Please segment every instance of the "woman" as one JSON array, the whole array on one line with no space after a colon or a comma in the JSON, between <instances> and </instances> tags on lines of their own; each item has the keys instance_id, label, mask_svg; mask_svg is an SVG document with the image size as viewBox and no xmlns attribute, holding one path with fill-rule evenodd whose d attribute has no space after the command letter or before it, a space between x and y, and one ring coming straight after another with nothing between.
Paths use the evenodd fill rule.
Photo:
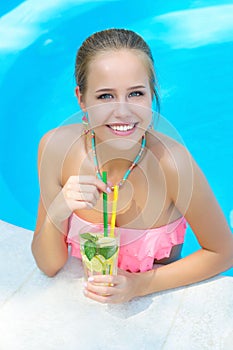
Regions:
<instances>
[{"instance_id":1,"label":"woman","mask_svg":"<svg viewBox=\"0 0 233 350\"><path fill-rule=\"evenodd\" d=\"M77 84L76 93L79 104L84 114L84 125L75 124L62 127L51 131L42 138L39 148L39 166L41 197L39 205L38 218L32 245L33 254L40 269L49 276L53 276L64 266L68 256L68 244L72 245L72 255L80 257L79 247L73 238L80 228L88 222L94 224L102 223L102 192L108 193L109 203L112 199L112 185L119 184L119 195L116 225L120 228L124 243L119 252L119 272L117 276L97 276L90 278L84 286L84 294L88 297L102 303L118 303L127 301L135 297L190 284L209 278L231 267L233 262L233 237L222 212L203 174L189 153L182 145L170 138L151 129L153 121L152 104L154 98L158 101L158 95L152 56L149 48L142 38L132 31L117 29L112 29L95 33L84 42L77 53L75 72ZM185 233L186 221L189 223L201 247L198 251L182 259L180 255ZM105 170L108 174L108 184L103 183L101 174Z\"/></svg>"}]
</instances>

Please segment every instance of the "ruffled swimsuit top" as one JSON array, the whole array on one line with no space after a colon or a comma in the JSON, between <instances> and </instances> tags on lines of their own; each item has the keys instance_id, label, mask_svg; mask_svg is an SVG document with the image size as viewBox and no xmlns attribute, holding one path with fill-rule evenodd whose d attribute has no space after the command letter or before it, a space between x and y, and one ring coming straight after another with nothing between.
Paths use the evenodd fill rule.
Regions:
<instances>
[{"instance_id":1,"label":"ruffled swimsuit top","mask_svg":"<svg viewBox=\"0 0 233 350\"><path fill-rule=\"evenodd\" d=\"M184 216L175 221L162 227L149 229L134 229L119 227L120 233L120 245L118 263L119 268L133 272L144 272L153 269L154 260L160 260L169 257L173 246L183 243L187 225ZM84 226L97 227L103 230L103 224L94 224L82 219L73 213L69 220L69 228L67 238L67 242L71 247L71 255L80 259L81 257L78 233Z\"/></svg>"}]
</instances>

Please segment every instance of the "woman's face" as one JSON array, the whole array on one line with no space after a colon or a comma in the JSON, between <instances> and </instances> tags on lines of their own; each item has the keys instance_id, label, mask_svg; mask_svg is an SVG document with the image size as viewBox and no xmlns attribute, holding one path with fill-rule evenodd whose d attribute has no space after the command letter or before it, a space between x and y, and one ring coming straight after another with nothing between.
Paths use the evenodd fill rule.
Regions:
<instances>
[{"instance_id":1,"label":"woman's face","mask_svg":"<svg viewBox=\"0 0 233 350\"><path fill-rule=\"evenodd\" d=\"M138 141L147 129L152 119L152 96L150 88L148 73L142 56L131 50L123 49L116 51L111 51L100 54L90 63L87 78L87 88L84 96L80 97L79 92L79 102L82 109L87 111L91 128L94 129L96 135L101 141L114 140L127 140Z\"/></svg>"}]
</instances>

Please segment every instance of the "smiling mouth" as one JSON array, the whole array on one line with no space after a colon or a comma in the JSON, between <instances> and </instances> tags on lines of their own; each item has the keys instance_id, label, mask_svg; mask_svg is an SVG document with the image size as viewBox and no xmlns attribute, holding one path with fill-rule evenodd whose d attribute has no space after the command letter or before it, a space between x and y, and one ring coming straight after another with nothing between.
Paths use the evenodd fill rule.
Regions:
<instances>
[{"instance_id":1,"label":"smiling mouth","mask_svg":"<svg viewBox=\"0 0 233 350\"><path fill-rule=\"evenodd\" d=\"M115 131L124 132L132 130L138 123L133 123L129 124L117 124L107 125L109 128Z\"/></svg>"}]
</instances>

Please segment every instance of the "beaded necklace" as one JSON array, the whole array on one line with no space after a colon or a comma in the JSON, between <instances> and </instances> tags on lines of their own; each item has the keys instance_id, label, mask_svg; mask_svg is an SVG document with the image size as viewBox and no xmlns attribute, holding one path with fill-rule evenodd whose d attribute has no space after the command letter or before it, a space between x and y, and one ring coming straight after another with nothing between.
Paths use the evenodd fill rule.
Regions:
<instances>
[{"instance_id":1,"label":"beaded necklace","mask_svg":"<svg viewBox=\"0 0 233 350\"><path fill-rule=\"evenodd\" d=\"M126 180L132 171L139 162L145 150L146 142L146 140L145 133L142 137L141 146L140 150L132 163L129 168L125 173L123 177L118 184L118 188L120 189L123 185ZM102 175L101 175L97 158L96 151L95 134L93 130L91 130L91 143L93 156L95 168L96 170L96 174L99 179L103 181ZM114 186L111 188L113 191Z\"/></svg>"}]
</instances>

